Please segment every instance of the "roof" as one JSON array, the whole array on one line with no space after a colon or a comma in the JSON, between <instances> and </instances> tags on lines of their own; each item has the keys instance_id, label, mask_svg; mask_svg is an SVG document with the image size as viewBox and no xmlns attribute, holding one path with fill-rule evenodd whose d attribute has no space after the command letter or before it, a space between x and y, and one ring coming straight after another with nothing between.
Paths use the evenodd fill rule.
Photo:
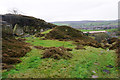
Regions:
<instances>
[{"instance_id":1,"label":"roof","mask_svg":"<svg viewBox=\"0 0 120 80\"><path fill-rule=\"evenodd\" d=\"M103 32L106 33L108 31L89 31L87 32L82 32L85 33L99 33Z\"/></svg>"}]
</instances>

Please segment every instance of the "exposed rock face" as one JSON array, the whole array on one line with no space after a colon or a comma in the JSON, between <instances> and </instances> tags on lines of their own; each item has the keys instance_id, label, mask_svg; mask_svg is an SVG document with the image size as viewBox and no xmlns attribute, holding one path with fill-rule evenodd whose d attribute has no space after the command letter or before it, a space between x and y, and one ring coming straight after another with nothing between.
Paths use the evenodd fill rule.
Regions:
<instances>
[{"instance_id":1,"label":"exposed rock face","mask_svg":"<svg viewBox=\"0 0 120 80\"><path fill-rule=\"evenodd\" d=\"M50 23L45 22L44 20L35 18L30 16L19 15L11 14L5 14L7 15L2 15L2 22L3 26L1 27L5 28L2 30L6 30L6 29L14 34L19 35L17 36L22 35L25 33L30 34L34 34L41 31L42 30L43 31L47 29L50 29L56 26L57 25L54 25Z\"/></svg>"},{"instance_id":2,"label":"exposed rock face","mask_svg":"<svg viewBox=\"0 0 120 80\"><path fill-rule=\"evenodd\" d=\"M14 27L13 32L13 34L19 35L23 35L24 33L23 29L24 30L25 29L21 28L17 23Z\"/></svg>"}]
</instances>

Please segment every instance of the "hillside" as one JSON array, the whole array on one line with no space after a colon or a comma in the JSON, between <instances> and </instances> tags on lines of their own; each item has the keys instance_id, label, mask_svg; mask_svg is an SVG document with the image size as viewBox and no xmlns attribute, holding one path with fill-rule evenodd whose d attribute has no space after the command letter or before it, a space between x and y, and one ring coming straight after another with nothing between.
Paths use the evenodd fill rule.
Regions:
<instances>
[{"instance_id":1,"label":"hillside","mask_svg":"<svg viewBox=\"0 0 120 80\"><path fill-rule=\"evenodd\" d=\"M71 40L82 39L80 40L84 39L88 39L88 37L87 36L83 34L84 33L80 31L75 29L68 26L58 26L56 27L45 36L45 38L52 39L62 39Z\"/></svg>"},{"instance_id":2,"label":"hillside","mask_svg":"<svg viewBox=\"0 0 120 80\"><path fill-rule=\"evenodd\" d=\"M48 39L52 40L67 41L75 41L77 45L78 44L92 46L98 48L100 47L103 48L100 43L99 43L95 40L88 36L82 32L69 26L56 26L56 27L50 30L48 30L50 31L44 34L42 33L35 34L37 35L34 36L38 37L42 37L44 41L45 40ZM78 46L79 48L81 47L79 46Z\"/></svg>"},{"instance_id":3,"label":"hillside","mask_svg":"<svg viewBox=\"0 0 120 80\"><path fill-rule=\"evenodd\" d=\"M119 76L118 72L119 70L119 57L118 59L120 50L119 47L119 39L115 38L116 39L105 40L101 43L99 43L93 38L88 35L86 35L82 32L69 26L56 26L52 24L51 25L53 26L49 27L49 23L42 21L34 23L31 20L34 22L34 19L26 19L26 17L24 21L23 16L17 20L19 21L14 23L14 18L12 22L9 22L10 20L3 21L3 29L2 34L3 32L2 43L2 49L3 47L2 56L2 69L3 67L2 74L2 78L54 78L118 78ZM29 36L22 36L17 35L17 31L19 31L22 30L24 34L29 34ZM40 23L43 23L47 25L44 25L44 26ZM44 28L45 28L45 32L44 30L40 31ZM38 26L37 28L33 26ZM16 16L20 16L22 15L18 15ZM27 18L29 18L28 15ZM37 29L37 33L36 30L34 30Z\"/></svg>"},{"instance_id":4,"label":"hillside","mask_svg":"<svg viewBox=\"0 0 120 80\"><path fill-rule=\"evenodd\" d=\"M12 68L14 68L14 66L13 65L21 62L21 60L19 58L24 56L28 53L26 52L30 52L32 50L27 46L27 42L26 44L23 39L15 39L15 36L14 38L13 34L7 32L3 32L2 37L2 55L1 53L2 57L3 58L0 57L1 60L2 58L2 69L8 69L8 70Z\"/></svg>"},{"instance_id":5,"label":"hillside","mask_svg":"<svg viewBox=\"0 0 120 80\"><path fill-rule=\"evenodd\" d=\"M60 41L57 39L49 39L43 40L44 37L35 37L35 35L32 35L34 36L24 38L22 39L26 39L25 42L30 44L29 46L31 49L31 51L27 53L24 57L20 58L22 62L16 65L14 65L14 68L9 71L3 71L3 78L117 78L118 76L118 70L116 66L116 61L117 55L116 55L114 50L110 50L108 51L107 49L97 48L90 46L80 44L83 42L78 42L76 45L74 40L64 41L66 40ZM48 31L43 32L40 34L44 34L46 35L50 33L51 33L52 29ZM65 50L68 49L68 51ZM81 48L82 47L84 48Z\"/></svg>"},{"instance_id":6,"label":"hillside","mask_svg":"<svg viewBox=\"0 0 120 80\"><path fill-rule=\"evenodd\" d=\"M22 35L27 33L28 34L36 34L34 33L42 31L53 28L54 27L56 26L50 23L45 22L44 20L29 16L22 15L16 14L4 14L6 15L2 15L2 18L3 30L10 30L8 31L18 35Z\"/></svg>"},{"instance_id":7,"label":"hillside","mask_svg":"<svg viewBox=\"0 0 120 80\"><path fill-rule=\"evenodd\" d=\"M1 24L2 28L2 49L3 47L2 52L2 57L3 55L2 59L3 65L2 63L2 68L5 69L13 68L13 65L22 61L18 58L25 56L27 52L31 51L31 50L27 43L24 42L25 39L16 39L16 35L17 37L20 36L18 37L22 36L19 34L24 33L22 34L23 36L27 34L31 35L29 34L34 34L38 32L40 32L41 29L46 30L44 29L49 29L55 26L55 25L48 23L43 20L38 19L33 17L21 15L9 14L5 14L7 15L2 15L2 22L1 20L2 26Z\"/></svg>"}]
</instances>

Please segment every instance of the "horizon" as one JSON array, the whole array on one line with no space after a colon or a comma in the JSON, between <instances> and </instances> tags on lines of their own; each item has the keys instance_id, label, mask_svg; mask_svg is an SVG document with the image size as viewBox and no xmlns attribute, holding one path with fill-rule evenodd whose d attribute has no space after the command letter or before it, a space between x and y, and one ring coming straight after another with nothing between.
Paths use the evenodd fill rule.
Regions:
<instances>
[{"instance_id":1,"label":"horizon","mask_svg":"<svg viewBox=\"0 0 120 80\"><path fill-rule=\"evenodd\" d=\"M70 20L66 21L68 20L64 21L66 20L60 21L47 21L43 19L41 20L43 20L47 22L53 22L51 23L58 22L72 22L76 21L74 22L79 21L117 21L119 19L114 19L108 20L104 19L106 20ZM16 15L21 15L28 16L30 15L18 14ZM1 15L11 14L12 13L7 13L5 14L0 14ZM38 17L30 16L38 19L40 19L42 18L36 18Z\"/></svg>"},{"instance_id":2,"label":"horizon","mask_svg":"<svg viewBox=\"0 0 120 80\"><path fill-rule=\"evenodd\" d=\"M75 22L78 21L117 21L119 19L116 19L112 20L76 20ZM56 22L73 22L75 21L53 21L53 23Z\"/></svg>"}]
</instances>

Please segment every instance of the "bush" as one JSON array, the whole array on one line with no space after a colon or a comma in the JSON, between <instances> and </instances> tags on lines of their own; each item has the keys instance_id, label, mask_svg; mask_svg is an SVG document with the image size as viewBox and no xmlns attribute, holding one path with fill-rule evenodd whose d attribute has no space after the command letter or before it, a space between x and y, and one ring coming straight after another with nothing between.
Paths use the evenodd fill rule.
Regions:
<instances>
[{"instance_id":1,"label":"bush","mask_svg":"<svg viewBox=\"0 0 120 80\"><path fill-rule=\"evenodd\" d=\"M106 40L110 38L110 36L106 33L98 33L93 36L95 36L95 40L99 42L99 44L102 40Z\"/></svg>"}]
</instances>

